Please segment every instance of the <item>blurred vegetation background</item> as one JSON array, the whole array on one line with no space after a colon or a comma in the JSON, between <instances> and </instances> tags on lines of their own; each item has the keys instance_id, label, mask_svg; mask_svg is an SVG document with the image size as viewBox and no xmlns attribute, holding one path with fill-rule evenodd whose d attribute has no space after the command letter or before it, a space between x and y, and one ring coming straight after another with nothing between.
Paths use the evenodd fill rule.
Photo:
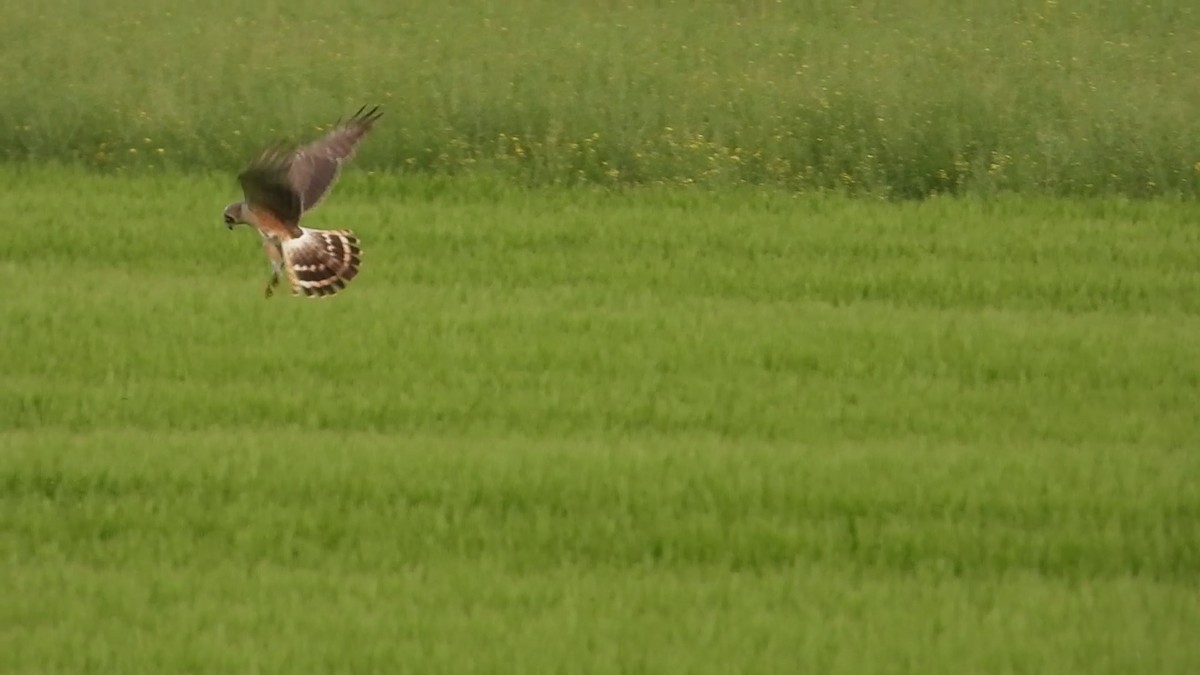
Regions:
<instances>
[{"instance_id":1,"label":"blurred vegetation background","mask_svg":"<svg viewBox=\"0 0 1200 675\"><path fill-rule=\"evenodd\" d=\"M0 28L0 160L53 161L106 169L236 170L257 148L278 137L302 141L364 104L383 103L388 115L359 160L365 169L454 174L489 170L525 184L754 184L899 197L1016 191L1058 195L1194 196L1200 192L1200 10L1189 0L1134 2L1126 0L1004 0L987 4L938 0L633 2L536 0L390 3L379 0L260 2L209 0L151 6L129 0L95 3L51 0L38 3L7 3Z\"/></svg>"}]
</instances>

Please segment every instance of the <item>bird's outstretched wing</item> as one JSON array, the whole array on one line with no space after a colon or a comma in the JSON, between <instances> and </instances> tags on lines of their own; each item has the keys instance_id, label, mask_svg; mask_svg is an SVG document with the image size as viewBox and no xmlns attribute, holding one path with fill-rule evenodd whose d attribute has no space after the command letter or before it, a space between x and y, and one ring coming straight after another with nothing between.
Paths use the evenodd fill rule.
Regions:
<instances>
[{"instance_id":1,"label":"bird's outstretched wing","mask_svg":"<svg viewBox=\"0 0 1200 675\"><path fill-rule=\"evenodd\" d=\"M339 121L331 131L316 141L294 151L288 171L288 179L293 190L301 197L301 212L310 210L319 204L338 177L342 164L353 157L357 145L383 114L377 105L369 110L365 106L344 122Z\"/></svg>"},{"instance_id":2,"label":"bird's outstretched wing","mask_svg":"<svg viewBox=\"0 0 1200 675\"><path fill-rule=\"evenodd\" d=\"M289 170L292 165L293 149L283 144L277 144L268 147L238 175L248 206L260 214L260 220L275 221L292 237L299 237L301 233L298 223L303 209L302 198L289 179ZM270 218L262 218L264 211Z\"/></svg>"}]
</instances>

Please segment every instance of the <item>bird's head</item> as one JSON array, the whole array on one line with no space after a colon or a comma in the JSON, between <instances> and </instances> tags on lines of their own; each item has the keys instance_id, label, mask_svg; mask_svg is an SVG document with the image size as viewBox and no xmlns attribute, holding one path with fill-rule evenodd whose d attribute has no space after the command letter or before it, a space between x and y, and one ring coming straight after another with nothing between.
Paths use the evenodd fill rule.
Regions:
<instances>
[{"instance_id":1,"label":"bird's head","mask_svg":"<svg viewBox=\"0 0 1200 675\"><path fill-rule=\"evenodd\" d=\"M245 202L235 202L227 206L224 211L224 222L229 229L233 229L236 224L248 224L247 210Z\"/></svg>"}]
</instances>

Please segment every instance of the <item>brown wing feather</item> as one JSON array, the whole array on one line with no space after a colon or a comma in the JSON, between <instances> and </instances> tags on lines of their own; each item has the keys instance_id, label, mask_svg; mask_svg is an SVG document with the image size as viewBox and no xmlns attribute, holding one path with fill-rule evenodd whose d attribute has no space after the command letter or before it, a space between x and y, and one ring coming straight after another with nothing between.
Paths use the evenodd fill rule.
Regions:
<instances>
[{"instance_id":1,"label":"brown wing feather","mask_svg":"<svg viewBox=\"0 0 1200 675\"><path fill-rule=\"evenodd\" d=\"M358 144L383 114L377 106L367 110L365 105L347 121L336 124L334 129L318 140L295 151L288 170L288 177L291 187L301 198L301 210L306 211L315 207L322 200L338 177L342 164L354 156Z\"/></svg>"},{"instance_id":2,"label":"brown wing feather","mask_svg":"<svg viewBox=\"0 0 1200 675\"><path fill-rule=\"evenodd\" d=\"M303 208L302 197L294 188L287 176L292 162L292 149L278 143L267 148L238 175L238 180L242 187L247 204L262 218L262 213L266 212L287 229L291 236L300 236L298 224Z\"/></svg>"}]
</instances>

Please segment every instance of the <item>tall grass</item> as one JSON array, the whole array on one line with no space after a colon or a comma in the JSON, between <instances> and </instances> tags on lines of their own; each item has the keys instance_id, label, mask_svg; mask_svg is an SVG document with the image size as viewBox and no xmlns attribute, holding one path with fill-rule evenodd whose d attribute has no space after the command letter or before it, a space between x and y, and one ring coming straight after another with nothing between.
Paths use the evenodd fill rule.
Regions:
<instances>
[{"instance_id":1,"label":"tall grass","mask_svg":"<svg viewBox=\"0 0 1200 675\"><path fill-rule=\"evenodd\" d=\"M389 3L378 0L332 3L311 0L259 3L212 0L152 7L126 0L84 5L68 0L6 6L0 34L0 153L9 160L60 160L102 167L236 168L259 145L279 135L300 139L364 103L383 102L389 115L360 160L365 167L444 173L492 170L526 183L749 183L903 196L964 192L1033 191L1050 194L1197 195L1200 191L1200 70L1196 69L1200 11L1189 0L1137 3L1122 0L959 2L928 0L841 2L562 2L543 0Z\"/></svg>"}]
</instances>

